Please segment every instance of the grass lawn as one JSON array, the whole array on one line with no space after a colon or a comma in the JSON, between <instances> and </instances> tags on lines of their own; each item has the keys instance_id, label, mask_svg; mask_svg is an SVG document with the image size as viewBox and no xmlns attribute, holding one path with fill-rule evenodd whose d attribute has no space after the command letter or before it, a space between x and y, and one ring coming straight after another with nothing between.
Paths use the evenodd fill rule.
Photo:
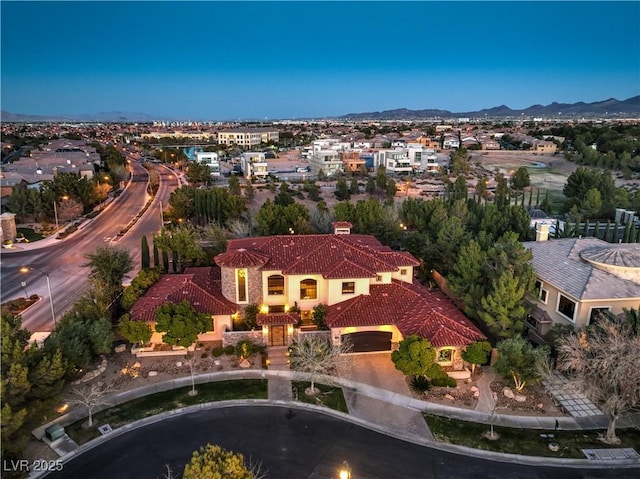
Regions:
<instances>
[{"instance_id":1,"label":"grass lawn","mask_svg":"<svg viewBox=\"0 0 640 479\"><path fill-rule=\"evenodd\" d=\"M320 389L320 393L314 396L305 395L305 389L310 388L310 382L303 382L293 381L292 383L297 395L298 400L305 403L324 406L341 412L348 413L346 402L341 388L334 387L316 383L315 388Z\"/></svg>"},{"instance_id":2,"label":"grass lawn","mask_svg":"<svg viewBox=\"0 0 640 479\"><path fill-rule=\"evenodd\" d=\"M541 438L539 434L553 434L553 431L512 428L494 426L494 432L498 434L500 438L492 441L485 438L481 435L490 429L489 425L468 422L422 413L429 427L437 441L484 450L506 453L536 456L567 458L586 458L580 449L619 447L633 448L640 451L640 431L633 429L619 429L617 433L622 442L619 446L610 446L598 440L598 431L557 431L555 440L559 443L560 448L558 452L553 452L548 449L549 439Z\"/></svg>"},{"instance_id":3,"label":"grass lawn","mask_svg":"<svg viewBox=\"0 0 640 479\"><path fill-rule=\"evenodd\" d=\"M85 418L66 427L66 433L78 444L82 444L99 436L98 426L108 424L114 429L131 422L178 408L202 403L238 399L268 399L267 380L234 380L207 383L196 385L195 389L199 393L195 396L188 396L191 386L145 396L113 407L94 414L93 419L94 426L89 429L82 428L82 424L88 422Z\"/></svg>"},{"instance_id":4,"label":"grass lawn","mask_svg":"<svg viewBox=\"0 0 640 479\"><path fill-rule=\"evenodd\" d=\"M26 240L30 242L41 240L44 236L41 234L34 231L33 229L29 228L17 228L17 234L22 233Z\"/></svg>"}]
</instances>

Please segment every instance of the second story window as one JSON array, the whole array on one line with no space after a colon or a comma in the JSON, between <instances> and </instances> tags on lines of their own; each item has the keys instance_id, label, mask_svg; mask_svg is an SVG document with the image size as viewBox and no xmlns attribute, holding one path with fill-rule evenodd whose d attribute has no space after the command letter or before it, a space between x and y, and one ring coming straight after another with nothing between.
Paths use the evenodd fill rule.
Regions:
<instances>
[{"instance_id":1,"label":"second story window","mask_svg":"<svg viewBox=\"0 0 640 479\"><path fill-rule=\"evenodd\" d=\"M354 294L355 292L355 282L343 282L342 285L342 294Z\"/></svg>"},{"instance_id":2,"label":"second story window","mask_svg":"<svg viewBox=\"0 0 640 479\"><path fill-rule=\"evenodd\" d=\"M311 299L317 299L317 281L312 279L305 279L300 282L300 299L306 300Z\"/></svg>"},{"instance_id":3,"label":"second story window","mask_svg":"<svg viewBox=\"0 0 640 479\"><path fill-rule=\"evenodd\" d=\"M280 275L272 275L267 278L268 286L268 295L284 295L284 277Z\"/></svg>"},{"instance_id":4,"label":"second story window","mask_svg":"<svg viewBox=\"0 0 640 479\"><path fill-rule=\"evenodd\" d=\"M406 268L402 268L401 270L400 268L400 275L405 276L407 275L407 270Z\"/></svg>"}]
</instances>

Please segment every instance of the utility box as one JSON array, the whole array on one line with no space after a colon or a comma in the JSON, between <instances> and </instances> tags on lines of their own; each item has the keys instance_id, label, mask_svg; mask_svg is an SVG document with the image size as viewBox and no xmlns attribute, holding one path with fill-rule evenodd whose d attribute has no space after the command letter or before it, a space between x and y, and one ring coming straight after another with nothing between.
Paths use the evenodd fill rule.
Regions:
<instances>
[{"instance_id":1,"label":"utility box","mask_svg":"<svg viewBox=\"0 0 640 479\"><path fill-rule=\"evenodd\" d=\"M45 437L51 441L54 441L64 436L65 435L65 431L64 427L59 424L53 424L45 429Z\"/></svg>"}]
</instances>

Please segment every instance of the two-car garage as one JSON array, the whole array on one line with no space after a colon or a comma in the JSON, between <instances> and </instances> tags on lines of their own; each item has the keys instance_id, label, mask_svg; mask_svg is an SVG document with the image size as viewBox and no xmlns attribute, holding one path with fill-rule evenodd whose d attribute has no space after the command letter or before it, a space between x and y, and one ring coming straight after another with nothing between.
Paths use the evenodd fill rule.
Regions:
<instances>
[{"instance_id":1,"label":"two-car garage","mask_svg":"<svg viewBox=\"0 0 640 479\"><path fill-rule=\"evenodd\" d=\"M349 341L352 345L352 352L365 352L386 351L390 351L392 346L392 332L382 331L362 331L341 335L341 342Z\"/></svg>"}]
</instances>

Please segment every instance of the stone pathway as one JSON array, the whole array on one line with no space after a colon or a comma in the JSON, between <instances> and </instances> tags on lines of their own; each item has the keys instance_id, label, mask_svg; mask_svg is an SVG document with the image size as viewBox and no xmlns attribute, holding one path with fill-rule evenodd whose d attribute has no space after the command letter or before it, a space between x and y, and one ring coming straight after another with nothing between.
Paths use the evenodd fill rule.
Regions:
<instances>
[{"instance_id":1,"label":"stone pathway","mask_svg":"<svg viewBox=\"0 0 640 479\"><path fill-rule=\"evenodd\" d=\"M290 380L282 379L269 379L268 384L268 399L273 400L291 401L293 398L292 387L292 383ZM286 347L269 347L267 353L269 362L268 367L269 370L290 370L289 363L288 351Z\"/></svg>"},{"instance_id":2,"label":"stone pathway","mask_svg":"<svg viewBox=\"0 0 640 479\"><path fill-rule=\"evenodd\" d=\"M496 379L496 375L492 368L483 368L482 374L478 380L477 385L480 394L477 402L474 408L477 411L491 414L493 412L497 399L490 387L490 384Z\"/></svg>"},{"instance_id":3,"label":"stone pathway","mask_svg":"<svg viewBox=\"0 0 640 479\"><path fill-rule=\"evenodd\" d=\"M603 414L601 410L591 401L580 392L570 385L569 380L558 372L554 372L551 377L543 381L543 384L549 393L553 396L557 403L561 405L566 411L570 415L574 417L580 417L599 416Z\"/></svg>"}]
</instances>

